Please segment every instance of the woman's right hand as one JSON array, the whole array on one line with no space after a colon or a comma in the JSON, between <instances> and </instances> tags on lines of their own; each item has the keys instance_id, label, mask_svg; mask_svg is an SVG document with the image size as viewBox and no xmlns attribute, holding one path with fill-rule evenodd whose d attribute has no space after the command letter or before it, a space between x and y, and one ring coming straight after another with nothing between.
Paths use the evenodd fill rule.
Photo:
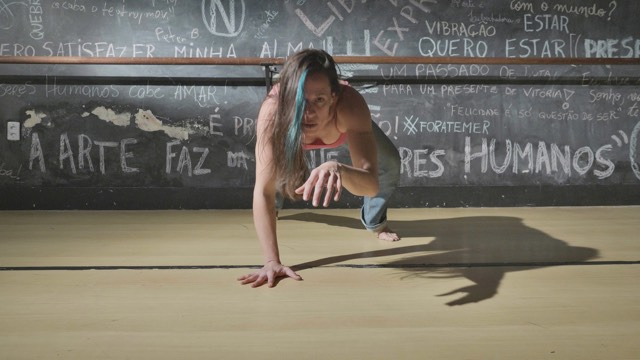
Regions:
<instances>
[{"instance_id":1,"label":"woman's right hand","mask_svg":"<svg viewBox=\"0 0 640 360\"><path fill-rule=\"evenodd\" d=\"M324 197L323 206L328 207L331 200L338 201L340 197L342 189L342 182L340 170L341 164L332 160L324 163L313 169L304 184L295 190L297 194L301 195L304 201L312 200L312 205L315 207L319 206L323 192L326 191Z\"/></svg>"},{"instance_id":2,"label":"woman's right hand","mask_svg":"<svg viewBox=\"0 0 640 360\"><path fill-rule=\"evenodd\" d=\"M269 261L259 270L253 273L245 275L237 279L242 285L251 284L252 287L258 287L267 283L269 287L275 286L277 279L283 277L289 277L299 281L303 279L290 268L275 261Z\"/></svg>"}]
</instances>

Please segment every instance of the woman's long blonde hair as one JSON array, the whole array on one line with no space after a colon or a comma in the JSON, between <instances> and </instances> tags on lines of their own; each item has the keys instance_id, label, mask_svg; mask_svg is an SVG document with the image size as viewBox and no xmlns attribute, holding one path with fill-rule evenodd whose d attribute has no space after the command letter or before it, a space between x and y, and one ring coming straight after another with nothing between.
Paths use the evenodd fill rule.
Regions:
<instances>
[{"instance_id":1,"label":"woman's long blonde hair","mask_svg":"<svg viewBox=\"0 0 640 360\"><path fill-rule=\"evenodd\" d=\"M273 155L273 169L276 180L277 190L286 197L292 199L296 199L300 197L295 193L295 189L304 183L308 168L305 158L302 143L302 119L305 105L304 90L304 82L306 77L320 72L327 76L333 93L339 95L340 87L336 65L334 59L326 51L315 49L305 49L293 55L286 60L280 73L279 88L277 95L277 107L273 117L269 122L268 129Z\"/></svg>"}]
</instances>

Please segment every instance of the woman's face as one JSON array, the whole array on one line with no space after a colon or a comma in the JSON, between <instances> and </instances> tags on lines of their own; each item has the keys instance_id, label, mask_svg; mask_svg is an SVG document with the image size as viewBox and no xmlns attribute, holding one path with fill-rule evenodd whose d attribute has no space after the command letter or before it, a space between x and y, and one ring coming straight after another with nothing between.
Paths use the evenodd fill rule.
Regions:
<instances>
[{"instance_id":1,"label":"woman's face","mask_svg":"<svg viewBox=\"0 0 640 360\"><path fill-rule=\"evenodd\" d=\"M327 124L332 120L332 110L335 99L335 95L331 89L328 77L322 73L315 73L307 77L304 88L304 95L306 101L302 127L303 133L308 136L313 135L324 129Z\"/></svg>"}]
</instances>

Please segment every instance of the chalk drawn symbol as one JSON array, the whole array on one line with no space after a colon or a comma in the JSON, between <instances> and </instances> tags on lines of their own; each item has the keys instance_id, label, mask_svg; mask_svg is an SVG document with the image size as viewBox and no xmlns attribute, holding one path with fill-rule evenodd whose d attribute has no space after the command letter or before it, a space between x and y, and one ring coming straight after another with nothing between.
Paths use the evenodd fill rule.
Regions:
<instances>
[{"instance_id":1,"label":"chalk drawn symbol","mask_svg":"<svg viewBox=\"0 0 640 360\"><path fill-rule=\"evenodd\" d=\"M618 131L622 138L622 140L617 136L616 135L612 135L611 137L616 143L618 147L622 147L624 142L624 144L628 144L629 142L629 140L626 134L621 130Z\"/></svg>"},{"instance_id":2,"label":"chalk drawn symbol","mask_svg":"<svg viewBox=\"0 0 640 360\"><path fill-rule=\"evenodd\" d=\"M245 15L245 4L244 0L237 1L235 0L202 0L202 12L203 22L211 34L226 37L235 37L240 33L243 27Z\"/></svg>"},{"instance_id":3,"label":"chalk drawn symbol","mask_svg":"<svg viewBox=\"0 0 640 360\"><path fill-rule=\"evenodd\" d=\"M416 134L418 130L416 126L419 120L419 118L417 118L412 122L411 120L413 119L406 119L405 117L404 130L406 130L409 135Z\"/></svg>"},{"instance_id":4,"label":"chalk drawn symbol","mask_svg":"<svg viewBox=\"0 0 640 360\"><path fill-rule=\"evenodd\" d=\"M7 3L3 0L0 0L0 29L6 30L12 28L15 23L15 16L12 11L10 7L13 5L22 5L28 8L28 4L26 3L15 1L16 2Z\"/></svg>"}]
</instances>

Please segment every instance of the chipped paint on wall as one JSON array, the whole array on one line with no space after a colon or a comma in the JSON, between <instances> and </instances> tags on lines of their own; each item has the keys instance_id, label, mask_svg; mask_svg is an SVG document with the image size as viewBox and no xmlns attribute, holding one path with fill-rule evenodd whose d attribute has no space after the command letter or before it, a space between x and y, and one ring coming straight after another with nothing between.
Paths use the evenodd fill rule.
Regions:
<instances>
[{"instance_id":1,"label":"chipped paint on wall","mask_svg":"<svg viewBox=\"0 0 640 360\"><path fill-rule=\"evenodd\" d=\"M26 121L24 122L23 126L26 128L32 128L36 125L42 123L42 121L46 116L46 114L38 112L34 110L28 110L27 109L26 114L28 117Z\"/></svg>"},{"instance_id":2,"label":"chipped paint on wall","mask_svg":"<svg viewBox=\"0 0 640 360\"><path fill-rule=\"evenodd\" d=\"M190 134L194 133L197 131L185 127L171 126L165 125L149 110L138 109L138 111L135 115L135 124L140 130L148 132L162 131L172 138L180 140L188 140ZM90 112L85 112L80 115L83 117L87 117L93 114L99 119L113 124L118 126L125 127L131 125L131 113L127 112L117 113L113 110L100 105ZM24 128L32 128L38 124L42 124L47 115L44 113L29 109L26 113L28 117L24 124Z\"/></svg>"},{"instance_id":3,"label":"chipped paint on wall","mask_svg":"<svg viewBox=\"0 0 640 360\"><path fill-rule=\"evenodd\" d=\"M161 121L149 110L145 110L139 109L137 114L135 116L135 122L139 129L150 132L157 131L163 131L169 136L176 139L183 140L188 140L189 135L192 131L186 128L163 125Z\"/></svg>"},{"instance_id":4,"label":"chipped paint on wall","mask_svg":"<svg viewBox=\"0 0 640 360\"><path fill-rule=\"evenodd\" d=\"M118 126L129 126L130 122L131 114L127 112L122 113L118 114L113 111L113 110L105 108L103 105L94 109L91 113L96 116L100 119L104 121L112 123ZM88 113L85 113L81 116L85 117L89 115Z\"/></svg>"}]
</instances>

